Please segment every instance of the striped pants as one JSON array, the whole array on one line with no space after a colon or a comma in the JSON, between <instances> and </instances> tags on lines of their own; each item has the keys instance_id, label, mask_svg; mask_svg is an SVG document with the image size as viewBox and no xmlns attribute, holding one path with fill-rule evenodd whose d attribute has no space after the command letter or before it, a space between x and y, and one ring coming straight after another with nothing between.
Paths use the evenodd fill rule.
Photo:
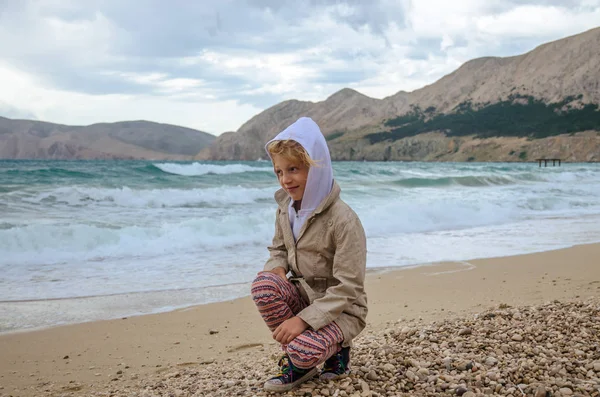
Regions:
<instances>
[{"instance_id":1,"label":"striped pants","mask_svg":"<svg viewBox=\"0 0 600 397\"><path fill-rule=\"evenodd\" d=\"M307 306L295 285L270 272L260 272L254 281L251 288L251 295L263 319L272 332L284 321L293 317ZM307 329L287 345L282 345L283 349L287 354L294 366L303 369L312 368L322 363L340 350L343 339L343 334L337 323L333 322L318 330Z\"/></svg>"}]
</instances>

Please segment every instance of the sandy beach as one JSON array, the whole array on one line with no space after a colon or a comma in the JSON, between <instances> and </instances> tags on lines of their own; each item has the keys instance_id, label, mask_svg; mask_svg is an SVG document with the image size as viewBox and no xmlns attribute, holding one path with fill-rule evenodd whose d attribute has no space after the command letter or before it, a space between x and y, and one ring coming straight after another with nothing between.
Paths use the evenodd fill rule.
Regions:
<instances>
[{"instance_id":1,"label":"sandy beach","mask_svg":"<svg viewBox=\"0 0 600 397\"><path fill-rule=\"evenodd\" d=\"M210 391L194 393L167 389L151 393L142 386L168 377L177 378L183 376L179 371L203 371L207 368L233 368L242 361L268 359L277 352L277 347L256 311L249 297L232 301L198 306L172 312L57 327L41 330L0 335L0 396L7 396L176 395L214 395ZM357 353L370 335L379 335L384 330L401 329L407 324L421 327L447 319L468 319L488 309L537 305L557 300L567 302L595 299L600 296L600 243L545 252L511 257L476 259L463 262L434 264L399 270L384 269L370 272L366 284L369 301L368 327L357 341ZM355 380L366 384L358 395L377 395L367 377ZM215 369L213 375L215 382L224 380L222 373ZM596 359L600 367L600 348L596 347ZM312 396L323 395L313 391ZM353 395L346 392L339 395Z\"/></svg>"}]
</instances>

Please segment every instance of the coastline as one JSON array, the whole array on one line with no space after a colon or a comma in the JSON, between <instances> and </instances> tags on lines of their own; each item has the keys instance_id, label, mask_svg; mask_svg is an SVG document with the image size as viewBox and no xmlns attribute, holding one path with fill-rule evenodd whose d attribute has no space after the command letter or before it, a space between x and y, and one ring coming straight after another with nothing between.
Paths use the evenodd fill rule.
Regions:
<instances>
[{"instance_id":1,"label":"coastline","mask_svg":"<svg viewBox=\"0 0 600 397\"><path fill-rule=\"evenodd\" d=\"M8 323L0 324L0 336L16 333L25 333L72 325L165 313L218 303L225 303L248 297L251 281L230 284L193 288L170 289L101 295L90 295L59 298L0 301L0 320L26 316L36 322L44 324L15 328L3 328ZM484 259L484 260L535 254L570 248L574 246L600 244L600 240L571 245L567 245L550 250L541 248L498 256L472 258L467 260L453 260L419 263L397 266L367 267L367 278L378 274L444 265L469 266L470 261ZM49 323L39 319L61 310L65 316L60 320ZM208 293L213 295L209 298L204 297ZM122 305L123 300L127 301L127 305ZM458 269L451 272L463 270Z\"/></svg>"},{"instance_id":2,"label":"coastline","mask_svg":"<svg viewBox=\"0 0 600 397\"><path fill-rule=\"evenodd\" d=\"M229 301L189 307L168 312L54 327L44 329L0 334L0 350L3 358L0 362L0 396L87 395L114 387L135 387L139 380L151 377L173 366L200 367L210 362L222 363L245 354L263 354L277 349L249 297ZM368 273L366 287L369 298L368 326L362 335L368 335L392 323L418 321L423 323L472 315L502 304L514 306L539 304L555 300L580 300L600 296L600 243L523 255L417 266L406 268L379 268Z\"/></svg>"}]
</instances>

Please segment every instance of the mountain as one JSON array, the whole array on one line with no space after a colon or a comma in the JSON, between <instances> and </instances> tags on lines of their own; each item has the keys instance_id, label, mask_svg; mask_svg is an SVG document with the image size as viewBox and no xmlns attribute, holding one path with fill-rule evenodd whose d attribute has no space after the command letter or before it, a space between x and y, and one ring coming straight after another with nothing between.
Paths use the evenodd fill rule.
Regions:
<instances>
[{"instance_id":1,"label":"mountain","mask_svg":"<svg viewBox=\"0 0 600 397\"><path fill-rule=\"evenodd\" d=\"M395 115L396 110L382 100L368 97L354 90L346 88L329 97L325 101L317 103L293 100L285 101L270 108L255 116L247 122L243 124L237 132L228 132L219 136L211 146L203 150L196 158L210 160L255 160L265 156L263 145L271 138L295 121L302 115L308 115L318 122L324 134L331 133L340 133L367 126L378 120Z\"/></svg>"},{"instance_id":2,"label":"mountain","mask_svg":"<svg viewBox=\"0 0 600 397\"><path fill-rule=\"evenodd\" d=\"M468 61L455 71L432 84L411 92L402 91L381 100L368 97L350 89L343 89L321 102L286 101L265 110L242 125L238 131L221 135L208 147L199 152L195 159L226 160L254 160L264 156L263 144L301 116L309 116L318 123L329 142L332 158L340 160L523 160L522 151L548 156L543 150L531 148L532 142L548 140L548 147L561 143L568 146L571 137L582 131L600 131L600 34L600 27L586 32L542 45L523 55L508 57L486 57ZM584 133L586 145L593 144L592 150L577 154L575 144L571 150L553 149L574 161L600 160L600 138L596 134ZM504 150L501 137L511 141L510 150ZM489 150L492 137L496 142L497 149ZM549 139L564 134L563 139ZM517 150L512 148L518 140Z\"/></svg>"},{"instance_id":3,"label":"mountain","mask_svg":"<svg viewBox=\"0 0 600 397\"><path fill-rule=\"evenodd\" d=\"M31 120L17 120L0 117L0 159L167 159L190 160L197 152L210 145L216 139L213 135L197 130L166 124L143 121L131 121L111 123L100 123L87 126L71 126Z\"/></svg>"}]
</instances>

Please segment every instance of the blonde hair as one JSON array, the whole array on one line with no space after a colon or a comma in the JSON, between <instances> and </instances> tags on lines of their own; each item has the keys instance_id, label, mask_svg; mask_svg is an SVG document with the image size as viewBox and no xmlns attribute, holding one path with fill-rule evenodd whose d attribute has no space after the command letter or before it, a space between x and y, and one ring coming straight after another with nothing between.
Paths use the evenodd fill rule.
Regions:
<instances>
[{"instance_id":1,"label":"blonde hair","mask_svg":"<svg viewBox=\"0 0 600 397\"><path fill-rule=\"evenodd\" d=\"M287 139L289 140L279 140L273 141L267 145L267 150L271 156L278 155L292 161L296 161L309 168L316 165L316 162L312 159L310 157L302 145L296 141Z\"/></svg>"}]
</instances>

